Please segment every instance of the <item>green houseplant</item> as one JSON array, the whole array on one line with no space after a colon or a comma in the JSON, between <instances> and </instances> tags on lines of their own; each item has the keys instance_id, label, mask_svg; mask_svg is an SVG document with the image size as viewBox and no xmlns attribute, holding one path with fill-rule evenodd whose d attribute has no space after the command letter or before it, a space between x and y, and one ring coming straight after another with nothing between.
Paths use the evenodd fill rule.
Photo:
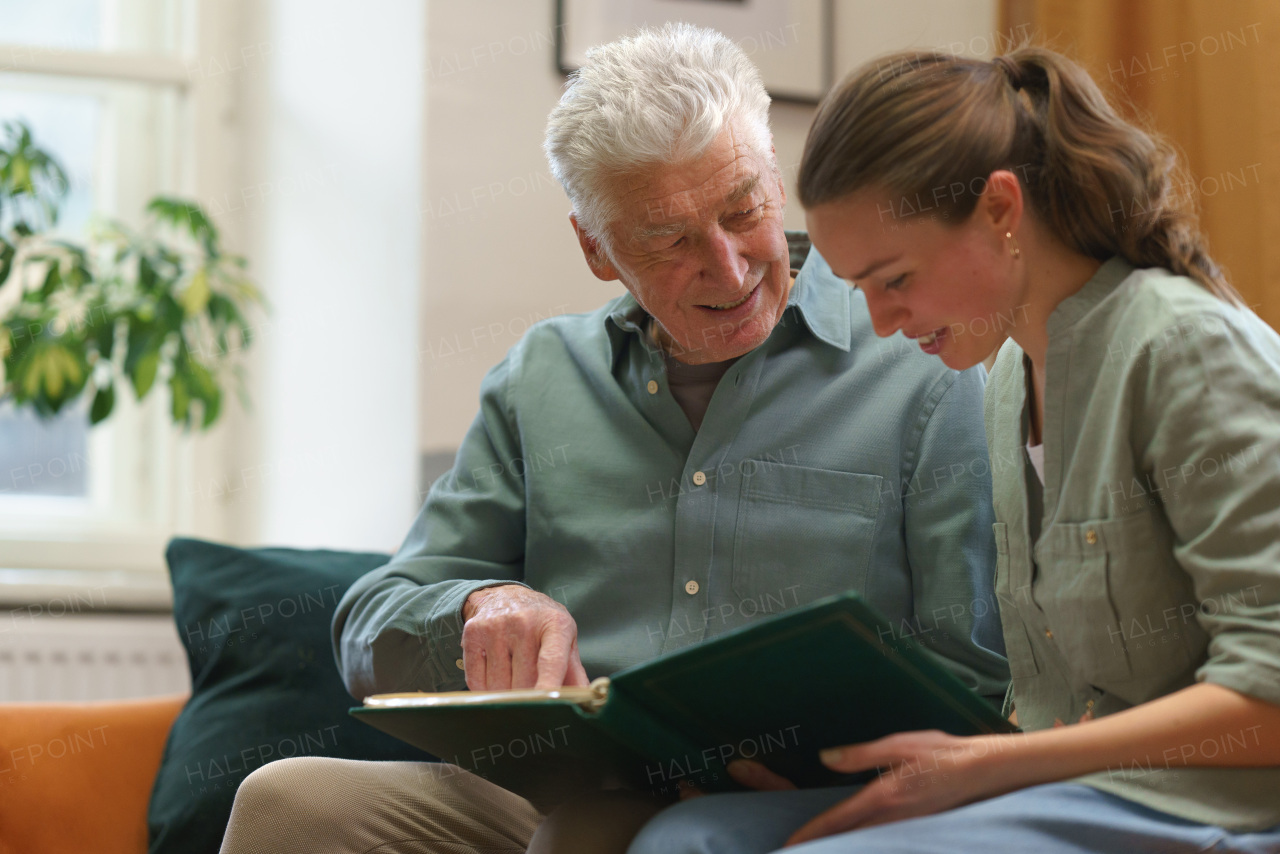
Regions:
<instances>
[{"instance_id":1,"label":"green houseplant","mask_svg":"<svg viewBox=\"0 0 1280 854\"><path fill-rule=\"evenodd\" d=\"M90 398L89 420L96 424L111 414L119 388L129 386L140 401L162 382L169 388L172 420L187 427L209 428L221 414L225 388L234 387L244 400L243 352L252 342L251 315L264 301L246 274L244 259L222 251L217 229L198 204L162 195L149 201L147 228L137 234L116 221L97 226L84 244L51 235L70 184L59 162L35 144L29 129L21 123L6 123L0 149L0 397L49 418L83 396Z\"/></svg>"}]
</instances>

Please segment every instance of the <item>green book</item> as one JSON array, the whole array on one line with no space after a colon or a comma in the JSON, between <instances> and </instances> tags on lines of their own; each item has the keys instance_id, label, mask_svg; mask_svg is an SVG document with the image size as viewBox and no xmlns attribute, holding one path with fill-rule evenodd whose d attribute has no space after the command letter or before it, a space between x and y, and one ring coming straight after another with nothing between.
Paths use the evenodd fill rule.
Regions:
<instances>
[{"instance_id":1,"label":"green book","mask_svg":"<svg viewBox=\"0 0 1280 854\"><path fill-rule=\"evenodd\" d=\"M828 770L817 758L821 748L867 741L905 730L939 729L955 735L1008 732L1016 728L913 641L900 635L855 592L829 597L595 681L590 688L376 695L350 712L368 724L525 797L544 808L580 792L623 787L671 795L683 780L709 791L735 789L724 766L735 758L755 759L802 787L838 785L855 779ZM426 773L457 774L445 765Z\"/></svg>"}]
</instances>

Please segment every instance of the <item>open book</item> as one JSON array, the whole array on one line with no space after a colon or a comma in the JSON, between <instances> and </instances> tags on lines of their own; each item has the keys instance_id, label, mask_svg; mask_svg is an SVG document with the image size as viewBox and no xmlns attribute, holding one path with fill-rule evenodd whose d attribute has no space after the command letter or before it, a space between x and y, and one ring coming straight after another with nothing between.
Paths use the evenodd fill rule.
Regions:
<instances>
[{"instance_id":1,"label":"open book","mask_svg":"<svg viewBox=\"0 0 1280 854\"><path fill-rule=\"evenodd\" d=\"M795 609L596 681L588 688L375 695L350 713L373 726L527 798L542 808L579 792L620 787L672 793L683 780L709 791L735 788L724 767L736 757L755 759L803 787L834 785L850 780L826 769L817 758L821 748L866 741L906 730L939 729L958 735L1011 731L1013 727L987 702L975 694L909 638L901 637L855 593L846 593ZM456 774L448 765L429 773Z\"/></svg>"}]
</instances>

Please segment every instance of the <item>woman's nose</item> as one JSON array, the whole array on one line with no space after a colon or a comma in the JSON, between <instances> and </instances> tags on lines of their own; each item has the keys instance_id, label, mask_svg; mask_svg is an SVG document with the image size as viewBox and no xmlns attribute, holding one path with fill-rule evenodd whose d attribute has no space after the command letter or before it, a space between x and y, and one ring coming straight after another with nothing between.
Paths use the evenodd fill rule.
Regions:
<instances>
[{"instance_id":1,"label":"woman's nose","mask_svg":"<svg viewBox=\"0 0 1280 854\"><path fill-rule=\"evenodd\" d=\"M880 337L889 337L904 326L910 312L890 297L882 294L877 294L871 289L862 289L865 297L875 333Z\"/></svg>"}]
</instances>

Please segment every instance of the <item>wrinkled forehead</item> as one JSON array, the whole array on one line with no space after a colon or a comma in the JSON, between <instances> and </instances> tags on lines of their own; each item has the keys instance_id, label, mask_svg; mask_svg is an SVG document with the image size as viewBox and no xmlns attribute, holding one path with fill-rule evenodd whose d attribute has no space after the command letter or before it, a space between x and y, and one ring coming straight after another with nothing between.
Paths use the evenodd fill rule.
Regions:
<instances>
[{"instance_id":1,"label":"wrinkled forehead","mask_svg":"<svg viewBox=\"0 0 1280 854\"><path fill-rule=\"evenodd\" d=\"M658 227L671 223L681 223L719 216L725 207L750 198L762 191L768 192L773 169L771 161L742 142L733 143L723 138L697 158L678 164L651 164L620 176L612 182L613 199L618 209L617 224L627 229Z\"/></svg>"}]
</instances>

